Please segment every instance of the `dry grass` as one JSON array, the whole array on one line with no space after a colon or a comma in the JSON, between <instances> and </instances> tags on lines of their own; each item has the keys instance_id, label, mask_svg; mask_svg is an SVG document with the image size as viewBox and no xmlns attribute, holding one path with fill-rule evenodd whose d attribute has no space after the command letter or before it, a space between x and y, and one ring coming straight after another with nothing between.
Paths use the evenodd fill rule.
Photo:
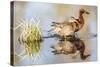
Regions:
<instances>
[{"instance_id":1,"label":"dry grass","mask_svg":"<svg viewBox=\"0 0 100 67\"><path fill-rule=\"evenodd\" d=\"M22 27L22 34L20 34L20 38L22 42L24 47L25 55L34 55L39 54L41 44L40 46L40 42L42 41L42 34L41 29L39 25L40 21L38 20L37 20L33 22L29 22L23 21L26 22L22 24L24 24Z\"/></svg>"}]
</instances>

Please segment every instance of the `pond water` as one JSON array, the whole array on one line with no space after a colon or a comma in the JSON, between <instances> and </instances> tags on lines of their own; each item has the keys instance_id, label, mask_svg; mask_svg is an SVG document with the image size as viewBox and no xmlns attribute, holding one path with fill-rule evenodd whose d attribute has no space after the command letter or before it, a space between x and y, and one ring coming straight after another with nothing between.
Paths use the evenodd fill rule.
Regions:
<instances>
[{"instance_id":1,"label":"pond water","mask_svg":"<svg viewBox=\"0 0 100 67\"><path fill-rule=\"evenodd\" d=\"M54 38L50 38L46 39L38 45L41 45L41 48L38 56L30 56L28 55L27 57L27 54L20 56L19 56L18 55L21 55L20 54L21 53L24 51L24 47L23 49L22 45L19 45L17 44L16 48L17 46L16 50L17 48L16 52L19 53L19 54L18 54L16 58L14 59L18 62L15 63L15 65L31 65L36 64L34 65L39 64L50 64L63 63L67 63L71 62L71 63L75 62L79 62L92 61L96 61L97 57L96 58L97 51L98 50L94 48L97 48L96 43L96 38L95 38L91 40L87 40L92 42L90 43L89 43L85 41L84 42L86 47L85 52L85 54L89 54L92 56L90 56L84 60L83 61L80 57L80 54L78 54L76 58L72 58L71 54L65 55L66 54L62 54L54 55L54 53L52 53L53 49L51 47L55 45L58 45L59 40L58 40Z\"/></svg>"}]
</instances>

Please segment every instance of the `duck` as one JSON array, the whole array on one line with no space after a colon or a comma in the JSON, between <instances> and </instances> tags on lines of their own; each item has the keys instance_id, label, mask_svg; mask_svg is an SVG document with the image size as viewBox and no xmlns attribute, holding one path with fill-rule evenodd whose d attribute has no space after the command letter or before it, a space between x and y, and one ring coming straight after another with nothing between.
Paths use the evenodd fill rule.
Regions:
<instances>
[{"instance_id":1,"label":"duck","mask_svg":"<svg viewBox=\"0 0 100 67\"><path fill-rule=\"evenodd\" d=\"M84 14L91 14L89 12L82 8L80 9L79 10L79 16L77 20L76 18L72 16L71 19L72 17L73 21L69 21L57 22L51 22L54 23L50 26L52 26L52 30L58 35L65 38L66 40L66 36L75 36L75 33L82 29L85 23L84 18Z\"/></svg>"}]
</instances>

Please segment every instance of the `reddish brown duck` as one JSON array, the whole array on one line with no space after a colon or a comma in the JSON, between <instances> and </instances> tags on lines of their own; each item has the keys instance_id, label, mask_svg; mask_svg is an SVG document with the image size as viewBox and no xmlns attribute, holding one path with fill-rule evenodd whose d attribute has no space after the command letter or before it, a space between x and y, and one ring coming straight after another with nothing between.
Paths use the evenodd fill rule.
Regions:
<instances>
[{"instance_id":1,"label":"reddish brown duck","mask_svg":"<svg viewBox=\"0 0 100 67\"><path fill-rule=\"evenodd\" d=\"M53 22L52 28L53 26L53 31L57 34L61 36L65 36L64 37L75 34L75 32L77 32L82 28L83 28L85 21L84 23L84 19L83 15L85 14L89 14L90 13L85 10L81 8L79 11L79 18L77 19L73 17L71 17L75 20L72 22L65 21L60 23L56 22Z\"/></svg>"}]
</instances>

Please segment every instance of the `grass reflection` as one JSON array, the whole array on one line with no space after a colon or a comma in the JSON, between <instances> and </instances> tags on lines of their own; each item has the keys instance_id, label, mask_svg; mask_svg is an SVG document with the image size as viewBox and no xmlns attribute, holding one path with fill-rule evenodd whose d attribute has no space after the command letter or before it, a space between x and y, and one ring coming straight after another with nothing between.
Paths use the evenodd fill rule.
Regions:
<instances>
[{"instance_id":1,"label":"grass reflection","mask_svg":"<svg viewBox=\"0 0 100 67\"><path fill-rule=\"evenodd\" d=\"M33 41L35 42L25 43L24 44L25 55L31 56L39 54L41 45L39 44L42 42L38 41Z\"/></svg>"}]
</instances>

